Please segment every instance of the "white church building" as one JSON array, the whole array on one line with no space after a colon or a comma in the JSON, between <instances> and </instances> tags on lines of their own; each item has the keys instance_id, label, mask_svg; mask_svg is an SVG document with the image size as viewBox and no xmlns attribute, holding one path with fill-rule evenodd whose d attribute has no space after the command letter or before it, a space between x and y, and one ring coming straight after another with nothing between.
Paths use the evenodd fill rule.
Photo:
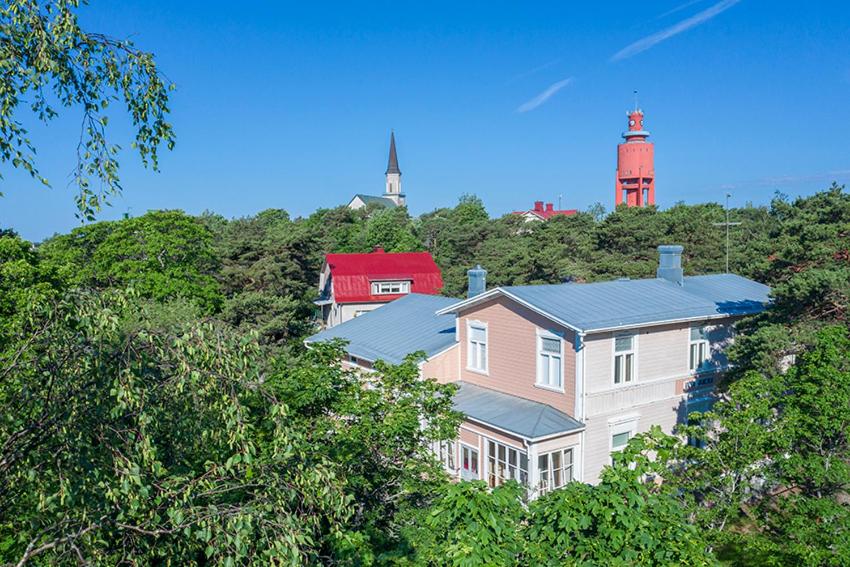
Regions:
<instances>
[{"instance_id":1,"label":"white church building","mask_svg":"<svg viewBox=\"0 0 850 567\"><path fill-rule=\"evenodd\" d=\"M394 133L391 133L388 164L386 172L386 182L385 193L381 196L359 194L355 195L349 203L347 208L354 209L359 209L373 203L377 203L385 207L405 206L405 196L401 189L401 172L399 168L395 142Z\"/></svg>"}]
</instances>

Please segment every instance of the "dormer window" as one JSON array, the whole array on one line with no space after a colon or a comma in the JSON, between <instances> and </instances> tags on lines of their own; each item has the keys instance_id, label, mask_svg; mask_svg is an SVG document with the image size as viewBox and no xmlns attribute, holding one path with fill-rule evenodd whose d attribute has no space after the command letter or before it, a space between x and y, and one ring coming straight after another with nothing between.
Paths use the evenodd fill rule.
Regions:
<instances>
[{"instance_id":1,"label":"dormer window","mask_svg":"<svg viewBox=\"0 0 850 567\"><path fill-rule=\"evenodd\" d=\"M406 294L410 292L410 281L383 281L381 282L372 282L372 295Z\"/></svg>"}]
</instances>

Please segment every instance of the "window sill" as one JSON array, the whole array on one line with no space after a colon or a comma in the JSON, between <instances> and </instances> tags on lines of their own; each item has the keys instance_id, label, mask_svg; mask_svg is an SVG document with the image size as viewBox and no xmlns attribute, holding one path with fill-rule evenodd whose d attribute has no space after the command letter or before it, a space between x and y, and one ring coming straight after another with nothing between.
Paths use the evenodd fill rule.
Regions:
<instances>
[{"instance_id":1,"label":"window sill","mask_svg":"<svg viewBox=\"0 0 850 567\"><path fill-rule=\"evenodd\" d=\"M489 376L489 374L488 370L483 370L475 368L470 367L466 367L466 370L470 372L484 376Z\"/></svg>"},{"instance_id":2,"label":"window sill","mask_svg":"<svg viewBox=\"0 0 850 567\"><path fill-rule=\"evenodd\" d=\"M535 382L534 387L544 390L559 393L566 393L563 387L557 388L559 387L549 386L544 384L536 383Z\"/></svg>"}]
</instances>

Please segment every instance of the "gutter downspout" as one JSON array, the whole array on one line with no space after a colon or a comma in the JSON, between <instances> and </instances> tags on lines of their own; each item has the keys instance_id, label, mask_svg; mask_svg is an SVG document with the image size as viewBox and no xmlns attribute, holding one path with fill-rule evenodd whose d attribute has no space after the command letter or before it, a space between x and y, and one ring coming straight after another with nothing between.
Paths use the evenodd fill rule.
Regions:
<instances>
[{"instance_id":1,"label":"gutter downspout","mask_svg":"<svg viewBox=\"0 0 850 567\"><path fill-rule=\"evenodd\" d=\"M586 384L585 361L585 332L577 332L575 336L575 341L574 345L576 353L576 392L575 411L576 417L584 426L580 434L581 440L579 463L578 469L580 473L578 480L583 482L586 450Z\"/></svg>"}]
</instances>

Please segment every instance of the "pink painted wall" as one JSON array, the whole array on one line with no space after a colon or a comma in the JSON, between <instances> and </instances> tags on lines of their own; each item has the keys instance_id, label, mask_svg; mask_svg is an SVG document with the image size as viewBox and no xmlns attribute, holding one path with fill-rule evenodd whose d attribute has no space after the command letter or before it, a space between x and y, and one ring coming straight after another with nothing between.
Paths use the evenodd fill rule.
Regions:
<instances>
[{"instance_id":1,"label":"pink painted wall","mask_svg":"<svg viewBox=\"0 0 850 567\"><path fill-rule=\"evenodd\" d=\"M423 378L431 378L435 379L440 383L447 383L459 380L458 355L459 346L455 345L443 352L438 354L423 362L421 374Z\"/></svg>"},{"instance_id":2,"label":"pink painted wall","mask_svg":"<svg viewBox=\"0 0 850 567\"><path fill-rule=\"evenodd\" d=\"M504 298L497 298L460 313L459 324L460 353L459 362L459 377L467 382L550 405L570 415L575 414L575 356L573 332L559 326L530 310ZM537 329L547 330L559 333L564 337L562 353L564 392L553 391L535 385L537 372ZM467 321L479 321L488 324L488 374L484 375L467 369Z\"/></svg>"}]
</instances>

